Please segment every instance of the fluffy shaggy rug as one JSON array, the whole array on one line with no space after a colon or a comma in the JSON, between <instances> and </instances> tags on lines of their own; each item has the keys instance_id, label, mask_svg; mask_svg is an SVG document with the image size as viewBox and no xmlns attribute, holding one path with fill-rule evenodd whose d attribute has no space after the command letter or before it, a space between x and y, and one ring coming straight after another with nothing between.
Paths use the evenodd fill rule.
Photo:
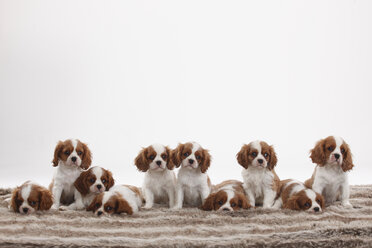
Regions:
<instances>
[{"instance_id":1,"label":"fluffy shaggy rug","mask_svg":"<svg viewBox=\"0 0 372 248\"><path fill-rule=\"evenodd\" d=\"M25 216L11 212L7 207L4 197L9 196L10 190L0 190L0 247L7 247L108 247L120 246L125 247L218 247L222 246L235 247L360 247L372 247L372 185L351 186L351 202L355 208L350 210L342 208L338 203L328 208L322 213L308 213L286 210L264 210L260 208L235 212L204 212L198 209L190 208L174 211L160 207L150 210L144 210L133 216L94 217L92 213L84 211L52 211Z\"/></svg>"}]
</instances>

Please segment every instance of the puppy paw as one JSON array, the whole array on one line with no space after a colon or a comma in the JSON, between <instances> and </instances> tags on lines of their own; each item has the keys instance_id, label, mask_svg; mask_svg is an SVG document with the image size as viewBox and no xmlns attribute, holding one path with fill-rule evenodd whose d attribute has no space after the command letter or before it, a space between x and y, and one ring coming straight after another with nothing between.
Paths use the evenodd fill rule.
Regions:
<instances>
[{"instance_id":1,"label":"puppy paw","mask_svg":"<svg viewBox=\"0 0 372 248\"><path fill-rule=\"evenodd\" d=\"M349 203L351 202L343 202L342 205L343 207L351 209L349 208L353 208L353 206Z\"/></svg>"},{"instance_id":2,"label":"puppy paw","mask_svg":"<svg viewBox=\"0 0 372 248\"><path fill-rule=\"evenodd\" d=\"M60 206L58 209L58 210L63 211L69 210L68 206Z\"/></svg>"}]
</instances>

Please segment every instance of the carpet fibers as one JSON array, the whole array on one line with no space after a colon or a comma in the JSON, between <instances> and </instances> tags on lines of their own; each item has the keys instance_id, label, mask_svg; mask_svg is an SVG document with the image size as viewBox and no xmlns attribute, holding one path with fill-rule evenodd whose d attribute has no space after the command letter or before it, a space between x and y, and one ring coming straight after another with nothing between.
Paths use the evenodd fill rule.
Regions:
<instances>
[{"instance_id":1,"label":"carpet fibers","mask_svg":"<svg viewBox=\"0 0 372 248\"><path fill-rule=\"evenodd\" d=\"M219 247L223 246L236 247L372 247L372 185L351 186L351 201L354 209L343 209L339 203L327 208L323 213L308 213L286 210L264 210L260 208L235 212L206 212L193 208L188 208L180 210L170 210L161 206L151 210L144 210L133 216L120 215L111 217L95 217L91 212L81 211L52 211L25 216L11 212L8 208L4 199L9 196L10 190L0 188L0 247L134 247Z\"/></svg>"}]
</instances>

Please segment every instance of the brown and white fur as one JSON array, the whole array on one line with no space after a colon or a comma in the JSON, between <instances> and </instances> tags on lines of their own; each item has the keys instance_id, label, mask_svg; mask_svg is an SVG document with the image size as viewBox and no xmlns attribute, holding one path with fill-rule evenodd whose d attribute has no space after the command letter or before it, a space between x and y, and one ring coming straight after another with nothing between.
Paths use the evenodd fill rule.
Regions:
<instances>
[{"instance_id":1,"label":"brown and white fur","mask_svg":"<svg viewBox=\"0 0 372 248\"><path fill-rule=\"evenodd\" d=\"M212 193L209 195L202 206L202 210L211 211L211 210L222 211L235 211L241 209L247 209L251 207L245 194L242 182L235 180L227 180L213 187Z\"/></svg>"},{"instance_id":2,"label":"brown and white fur","mask_svg":"<svg viewBox=\"0 0 372 248\"><path fill-rule=\"evenodd\" d=\"M28 181L23 184L15 189L12 193L12 197L10 202L10 206L15 212L23 214L30 214L40 210L49 210L53 203L53 198L51 192L46 188L30 181Z\"/></svg>"},{"instance_id":3,"label":"brown and white fur","mask_svg":"<svg viewBox=\"0 0 372 248\"><path fill-rule=\"evenodd\" d=\"M107 191L114 185L114 180L111 172L101 167L95 166L86 171L81 172L80 176L79 176L74 183L75 189L75 195L74 193L75 202L74 202L68 206L61 206L60 209L65 210L79 210L84 209L89 206L92 201L97 194Z\"/></svg>"},{"instance_id":4,"label":"brown and white fur","mask_svg":"<svg viewBox=\"0 0 372 248\"><path fill-rule=\"evenodd\" d=\"M207 149L203 149L197 142L189 142L191 143L179 144L176 149L172 151L172 160L176 167L181 167L179 170L177 179L176 200L176 204L174 208L178 209L182 208L183 204L190 206L201 206L210 193L211 189L211 183L207 173L206 173L210 165L211 157Z\"/></svg>"},{"instance_id":5,"label":"brown and white fur","mask_svg":"<svg viewBox=\"0 0 372 248\"><path fill-rule=\"evenodd\" d=\"M274 169L277 163L277 158L273 147L268 145L265 141L255 141L243 146L237 155L237 161L243 168L242 175L244 183L243 186L250 203L253 207L257 204L261 205L262 204L264 208L270 208L272 207L276 196L279 190L279 185L280 181Z\"/></svg>"},{"instance_id":6,"label":"brown and white fur","mask_svg":"<svg viewBox=\"0 0 372 248\"><path fill-rule=\"evenodd\" d=\"M135 164L140 171L145 172L145 175L142 189L145 199L146 203L144 208L152 208L154 203L169 204L169 208L174 206L175 199L176 177L174 171L173 172L174 165L171 159L171 150L167 147L160 144L153 144L146 148L143 148L135 159Z\"/></svg>"},{"instance_id":7,"label":"brown and white fur","mask_svg":"<svg viewBox=\"0 0 372 248\"><path fill-rule=\"evenodd\" d=\"M134 186L126 185L116 185L106 192L101 193L95 197L89 207L88 205L87 211L93 211L97 216L106 215L118 214L125 213L131 215L139 211L143 200L140 189Z\"/></svg>"},{"instance_id":8,"label":"brown and white fur","mask_svg":"<svg viewBox=\"0 0 372 248\"><path fill-rule=\"evenodd\" d=\"M340 200L342 205L348 208L353 208L349 201L349 191L348 172L354 167L352 159L352 155L348 144L340 137L334 136L330 136L317 142L315 146L311 151L310 157L313 163L317 164L312 177L305 182L306 186L323 195L326 205L330 205L337 200Z\"/></svg>"},{"instance_id":9,"label":"brown and white fur","mask_svg":"<svg viewBox=\"0 0 372 248\"><path fill-rule=\"evenodd\" d=\"M82 171L88 169L91 164L91 152L87 145L76 139L69 139L64 141L59 141L55 149L54 153L53 166L57 168L54 175L52 183L49 187L53 194L54 199L54 203L52 208L59 208L61 203L65 205L71 204L74 200L74 193L75 189L74 184L75 181L79 176Z\"/></svg>"},{"instance_id":10,"label":"brown and white fur","mask_svg":"<svg viewBox=\"0 0 372 248\"><path fill-rule=\"evenodd\" d=\"M279 197L274 204L274 208L278 208L283 207L284 209L299 210L307 211L312 212L320 212L324 210L324 199L321 194L317 193L311 189L307 188L303 183L296 180L291 179L287 179L280 182L280 193Z\"/></svg>"}]
</instances>

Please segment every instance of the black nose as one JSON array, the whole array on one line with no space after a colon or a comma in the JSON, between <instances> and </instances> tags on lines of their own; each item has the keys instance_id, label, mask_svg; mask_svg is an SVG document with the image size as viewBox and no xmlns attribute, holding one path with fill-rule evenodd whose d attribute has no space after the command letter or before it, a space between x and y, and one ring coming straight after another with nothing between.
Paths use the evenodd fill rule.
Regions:
<instances>
[{"instance_id":1,"label":"black nose","mask_svg":"<svg viewBox=\"0 0 372 248\"><path fill-rule=\"evenodd\" d=\"M336 153L335 152L334 156L337 160L338 159L340 158L340 154Z\"/></svg>"},{"instance_id":2,"label":"black nose","mask_svg":"<svg viewBox=\"0 0 372 248\"><path fill-rule=\"evenodd\" d=\"M259 159L257 160L259 164L262 164L263 163L263 159Z\"/></svg>"},{"instance_id":3,"label":"black nose","mask_svg":"<svg viewBox=\"0 0 372 248\"><path fill-rule=\"evenodd\" d=\"M24 213L27 213L29 209L26 207L22 209Z\"/></svg>"},{"instance_id":4,"label":"black nose","mask_svg":"<svg viewBox=\"0 0 372 248\"><path fill-rule=\"evenodd\" d=\"M156 164L159 166L161 165L161 161L159 160L155 162L157 163Z\"/></svg>"},{"instance_id":5,"label":"black nose","mask_svg":"<svg viewBox=\"0 0 372 248\"><path fill-rule=\"evenodd\" d=\"M103 214L103 212L102 211L98 211L97 214L99 216Z\"/></svg>"},{"instance_id":6,"label":"black nose","mask_svg":"<svg viewBox=\"0 0 372 248\"><path fill-rule=\"evenodd\" d=\"M319 212L320 208L319 210L319 207L315 207L314 210L315 212Z\"/></svg>"},{"instance_id":7,"label":"black nose","mask_svg":"<svg viewBox=\"0 0 372 248\"><path fill-rule=\"evenodd\" d=\"M98 184L97 187L99 189L103 188L102 187L102 185Z\"/></svg>"},{"instance_id":8,"label":"black nose","mask_svg":"<svg viewBox=\"0 0 372 248\"><path fill-rule=\"evenodd\" d=\"M223 211L229 211L229 209L227 208L223 208Z\"/></svg>"},{"instance_id":9,"label":"black nose","mask_svg":"<svg viewBox=\"0 0 372 248\"><path fill-rule=\"evenodd\" d=\"M190 164L193 164L194 162L194 160L192 159L190 159L188 160Z\"/></svg>"},{"instance_id":10,"label":"black nose","mask_svg":"<svg viewBox=\"0 0 372 248\"><path fill-rule=\"evenodd\" d=\"M75 157L71 157L71 159L74 163L75 161L76 163L77 157L73 156Z\"/></svg>"}]
</instances>

